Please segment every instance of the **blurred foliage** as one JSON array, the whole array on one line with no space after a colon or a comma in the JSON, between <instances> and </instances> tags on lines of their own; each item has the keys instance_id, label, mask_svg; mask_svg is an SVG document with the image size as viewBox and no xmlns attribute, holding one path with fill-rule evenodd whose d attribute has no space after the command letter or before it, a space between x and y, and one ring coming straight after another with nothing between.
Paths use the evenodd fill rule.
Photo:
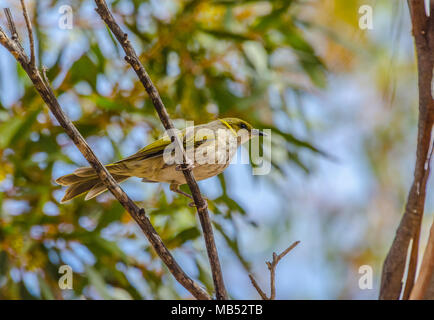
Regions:
<instances>
[{"instance_id":1,"label":"blurred foliage","mask_svg":"<svg viewBox=\"0 0 434 320\"><path fill-rule=\"evenodd\" d=\"M119 0L110 2L117 20L121 22L160 93L176 126L183 127L186 119L201 123L225 116L244 118L258 128L272 129L271 174L253 177L224 174L200 183L208 197L220 255L230 296L241 298L257 298L245 271L253 271L263 287L268 286L268 272L263 261L296 239L303 243L279 266L277 298L375 298L382 263L401 215L412 174L417 126L417 82L410 23L405 1L373 0L331 0L311 1L269 0L153 1ZM81 197L63 205L58 204L64 191L52 181L87 163L49 113L22 70L4 49L0 49L0 299L22 298L35 299L158 299L191 297L174 280L128 215L108 192L86 203ZM38 42L38 58L46 67L61 105L104 163L112 162L133 153L162 134L162 128L149 98L124 60L122 50L94 11L94 1L59 1L33 1L34 27ZM154 225L185 271L211 292L212 282L200 229L193 209L187 206L188 200L171 194L165 186L131 179L122 185L131 197L145 208ZM374 6L374 30L359 30L358 9L363 3ZM358 267L366 264L374 268L374 290L361 291L358 286ZM72 5L74 22L72 31L58 28L59 8L62 4ZM73 290L59 290L59 266L69 264L74 270ZM14 13L22 39L26 39L18 1L6 1ZM428 220L434 209L434 197L429 193L426 206ZM256 194L245 202L238 189L255 190ZM428 233L423 227L421 244ZM0 23L5 26L4 16L0 16Z\"/></svg>"},{"instance_id":2,"label":"blurred foliage","mask_svg":"<svg viewBox=\"0 0 434 320\"><path fill-rule=\"evenodd\" d=\"M78 199L60 206L61 188L53 183L54 179L86 163L43 104L18 65L13 83L2 83L2 97L8 96L8 88L13 87L18 93L11 103L0 104L0 299L112 298L116 299L175 298L188 296L185 291L181 291L125 211L111 196L106 194L91 202ZM325 87L326 68L304 33L311 27L297 18L299 10L307 4L287 0L253 1L193 1L173 0L164 2L116 0L110 3L117 19L122 22L156 86L170 114L179 126L183 126L183 119L203 123L219 117L241 117L259 128L271 128L273 132L273 167L281 175L285 174L282 166L292 162L294 167L309 172L309 166L299 157L299 151L305 149L315 155L321 152L309 142L301 139L285 125L285 117L306 126L307 120L301 117L296 118L285 102L288 92L300 98L316 87ZM159 136L162 128L150 100L133 73L123 60L122 50L93 11L93 1L47 1L36 2L34 25L39 42L38 57L48 68L48 77L53 84L61 105L104 162L112 162L130 154ZM177 257L187 256L192 266L188 272L211 291L211 280L194 211L186 206L186 199L166 195L161 187L156 187L140 199L160 235ZM215 227L246 269L250 266L240 251L236 234L230 234L222 223L231 225L235 215L247 218L246 210L231 198L222 174L217 181L221 188L220 196L210 202L210 209L214 214ZM70 4L73 8L74 26L73 30L61 30L57 25L58 9L61 4ZM58 267L64 264L72 265L74 271L73 290L60 291ZM19 23L20 17L19 8L11 5Z\"/></svg>"}]
</instances>

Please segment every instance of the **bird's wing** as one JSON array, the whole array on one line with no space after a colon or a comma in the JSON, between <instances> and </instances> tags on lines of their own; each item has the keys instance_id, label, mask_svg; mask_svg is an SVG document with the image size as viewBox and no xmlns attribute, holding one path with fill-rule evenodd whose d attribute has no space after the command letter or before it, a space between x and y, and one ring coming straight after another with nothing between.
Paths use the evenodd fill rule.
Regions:
<instances>
[{"instance_id":1,"label":"bird's wing","mask_svg":"<svg viewBox=\"0 0 434 320\"><path fill-rule=\"evenodd\" d=\"M144 147L134 154L128 157L114 163L111 165L115 165L120 163L132 161L133 160L138 161L160 156L162 156L164 152L165 148L171 144L171 140L169 136L165 135L160 139ZM178 133L179 137L183 140L184 149L188 143L191 143L194 139L194 148L196 148L200 145L207 141L209 142L211 140L207 137L203 137L197 138L193 135L187 134L187 139L185 139L185 134L186 128Z\"/></svg>"},{"instance_id":2,"label":"bird's wing","mask_svg":"<svg viewBox=\"0 0 434 320\"><path fill-rule=\"evenodd\" d=\"M168 136L164 136L164 137L144 147L134 154L128 157L114 163L112 164L115 165L124 162L128 162L134 160L142 160L162 155L164 151L164 150L171 142L170 138Z\"/></svg>"}]
</instances>

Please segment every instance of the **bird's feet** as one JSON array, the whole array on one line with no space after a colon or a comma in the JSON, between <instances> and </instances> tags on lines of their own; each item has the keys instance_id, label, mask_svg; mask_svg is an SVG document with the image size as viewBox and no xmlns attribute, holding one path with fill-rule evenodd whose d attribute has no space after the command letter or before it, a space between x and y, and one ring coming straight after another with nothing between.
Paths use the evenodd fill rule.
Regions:
<instances>
[{"instance_id":1,"label":"bird's feet","mask_svg":"<svg viewBox=\"0 0 434 320\"><path fill-rule=\"evenodd\" d=\"M208 199L202 196L204 200L204 202L202 206L198 207L196 205L194 201L189 203L188 206L193 208L196 207L200 210L204 210L208 208L208 202L207 204Z\"/></svg>"},{"instance_id":2,"label":"bird's feet","mask_svg":"<svg viewBox=\"0 0 434 320\"><path fill-rule=\"evenodd\" d=\"M186 193L179 189L179 185L177 184L171 184L170 186L170 190L173 192L175 192L184 196L192 200L194 200L194 199L190 194ZM208 204L207 203L208 199L204 196L202 195L203 200L204 198L204 202L203 206L202 206L197 209L203 209L201 210L208 208ZM196 207L196 205L194 201L188 204L189 207Z\"/></svg>"},{"instance_id":3,"label":"bird's feet","mask_svg":"<svg viewBox=\"0 0 434 320\"><path fill-rule=\"evenodd\" d=\"M192 161L187 159L185 164L179 164L175 166L175 170L178 171L192 170L194 169L194 165Z\"/></svg>"}]
</instances>

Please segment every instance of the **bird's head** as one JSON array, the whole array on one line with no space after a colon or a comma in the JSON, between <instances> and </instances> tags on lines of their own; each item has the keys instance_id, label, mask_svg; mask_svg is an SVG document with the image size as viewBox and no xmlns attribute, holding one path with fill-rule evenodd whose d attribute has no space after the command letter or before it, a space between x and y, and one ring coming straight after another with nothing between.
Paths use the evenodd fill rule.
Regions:
<instances>
[{"instance_id":1,"label":"bird's head","mask_svg":"<svg viewBox=\"0 0 434 320\"><path fill-rule=\"evenodd\" d=\"M247 122L241 119L237 118L222 118L224 119L219 119L221 123L239 137L241 141L241 143L243 143L255 136L263 136L266 134L265 133L257 129L253 128L253 126Z\"/></svg>"}]
</instances>

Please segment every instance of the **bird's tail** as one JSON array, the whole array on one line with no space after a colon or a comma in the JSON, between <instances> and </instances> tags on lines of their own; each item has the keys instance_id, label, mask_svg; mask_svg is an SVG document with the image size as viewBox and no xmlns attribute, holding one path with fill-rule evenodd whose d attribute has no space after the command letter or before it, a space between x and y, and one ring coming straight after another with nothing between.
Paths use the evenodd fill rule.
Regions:
<instances>
[{"instance_id":1,"label":"bird's tail","mask_svg":"<svg viewBox=\"0 0 434 320\"><path fill-rule=\"evenodd\" d=\"M107 190L105 186L98 177L95 172L93 168L87 167L76 169L73 173L58 178L55 182L60 185L68 187L63 198L62 197L61 203L66 202L82 194L87 193L85 200L88 200L93 198ZM113 171L117 171L112 164L106 167L112 175L115 180L119 183L129 178L129 176L113 173Z\"/></svg>"}]
</instances>

